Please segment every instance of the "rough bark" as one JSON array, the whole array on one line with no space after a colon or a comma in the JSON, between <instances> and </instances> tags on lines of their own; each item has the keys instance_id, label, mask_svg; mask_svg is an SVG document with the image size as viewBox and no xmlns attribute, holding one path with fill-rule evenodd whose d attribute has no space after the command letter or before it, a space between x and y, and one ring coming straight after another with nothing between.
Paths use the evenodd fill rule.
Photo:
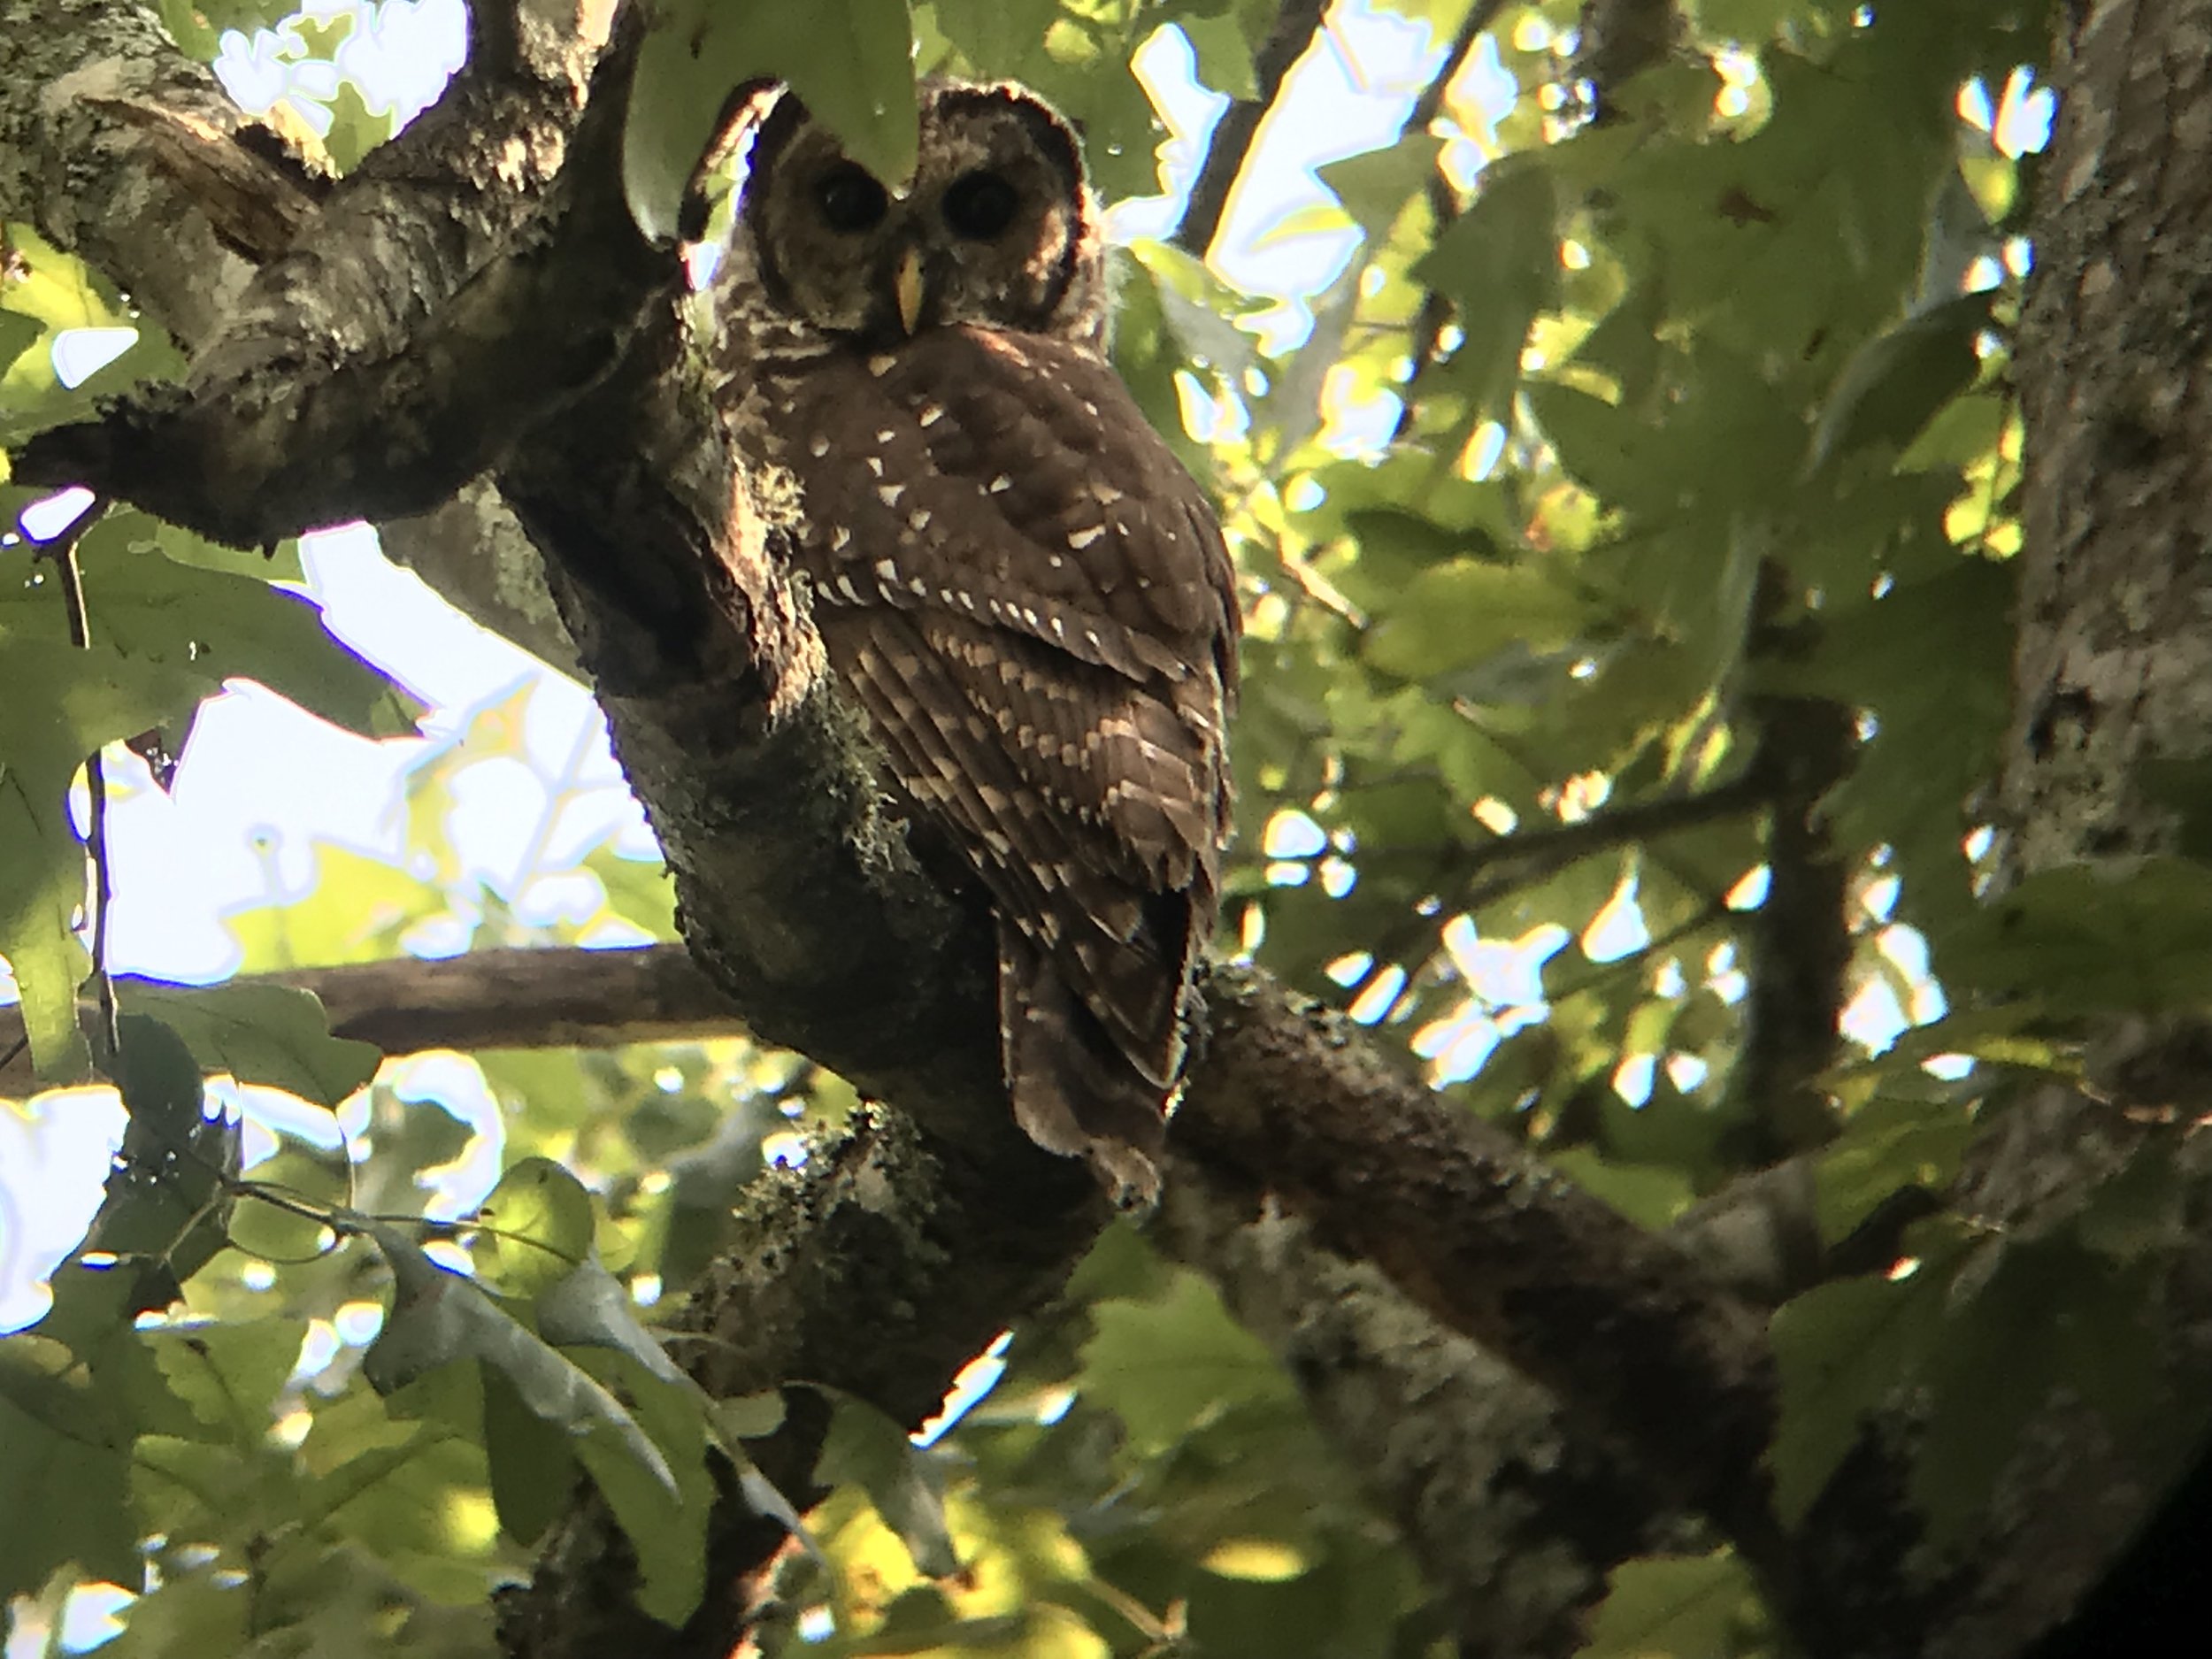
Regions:
<instances>
[{"instance_id":1,"label":"rough bark","mask_svg":"<svg viewBox=\"0 0 2212 1659\"><path fill-rule=\"evenodd\" d=\"M1583 1616L1604 1594L1608 1571L1633 1555L1709 1548L1707 1530L1567 1420L1555 1400L1480 1346L1427 1317L1375 1268L1321 1247L1309 1224L1265 1198L1239 1203L1211 1190L1203 1165L1177 1158L1153 1240L1164 1250L1209 1276L1239 1320L1271 1348L1294 1379L1314 1421L1380 1511L1388 1517L1442 1601L1462 1659L1516 1659L1580 1648Z\"/></svg>"},{"instance_id":2,"label":"rough bark","mask_svg":"<svg viewBox=\"0 0 2212 1659\"><path fill-rule=\"evenodd\" d=\"M2212 6L2185 0L2107 0L2085 9L2062 58L2066 97L2050 157L2032 298L2022 325L2020 388L2034 463L2024 496L2025 544L2016 663L2016 714L2008 745L2006 796L2015 865L2023 874L2081 860L2111 866L2172 847L2176 816L2147 792L2144 761L2198 760L2212 750L2212 564L2201 503L2212 495L2212 196L2203 172L2212 150Z\"/></svg>"},{"instance_id":3,"label":"rough bark","mask_svg":"<svg viewBox=\"0 0 2212 1659\"><path fill-rule=\"evenodd\" d=\"M2005 752L2003 880L2078 864L2123 878L2146 856L2193 851L2161 778L2212 755L2212 572L2202 504L2212 480L2212 9L2202 0L2104 0L2070 8L2058 35L2062 113L2045 163L2033 273L2016 360L2029 452L2015 669L2015 718ZM2207 1108L2202 1020L2108 1021L2084 1029L2095 1087L2086 1094L2051 1087L2009 1117L1981 1152L1978 1195L1984 1210L2029 1216L2062 1209L2087 1160L2111 1168L2143 1149L2131 1106L2196 1119ZM2176 1471L2111 1452L2097 1423L2074 1419L2024 1454L2005 1511L2007 1564L1993 1574L1987 1619L2019 1647L2095 1585ZM2161 1326L2181 1398L2202 1397L2211 1308L2203 1298L2211 1249L2198 1225L2165 1263ZM2048 1637L2038 1653L2119 1651L2151 1636L2143 1611L2103 1598L2094 1621ZM2204 1523L2201 1490L2193 1517L2185 1494L2133 1549L2149 1555L2201 1548L2172 1533Z\"/></svg>"}]
</instances>

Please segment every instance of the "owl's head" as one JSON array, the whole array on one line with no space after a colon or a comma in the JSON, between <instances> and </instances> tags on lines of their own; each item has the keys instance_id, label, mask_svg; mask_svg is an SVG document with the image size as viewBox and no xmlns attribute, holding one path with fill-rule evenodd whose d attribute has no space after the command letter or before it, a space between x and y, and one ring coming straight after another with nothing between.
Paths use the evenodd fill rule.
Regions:
<instances>
[{"instance_id":1,"label":"owl's head","mask_svg":"<svg viewBox=\"0 0 2212 1659\"><path fill-rule=\"evenodd\" d=\"M1102 349L1106 296L1102 236L1075 134L1055 111L1023 87L929 80L921 88L918 167L910 185L895 191L844 155L834 135L787 92L772 105L757 129L735 234L768 303L790 324L878 350L927 328L964 325L1053 335Z\"/></svg>"}]
</instances>

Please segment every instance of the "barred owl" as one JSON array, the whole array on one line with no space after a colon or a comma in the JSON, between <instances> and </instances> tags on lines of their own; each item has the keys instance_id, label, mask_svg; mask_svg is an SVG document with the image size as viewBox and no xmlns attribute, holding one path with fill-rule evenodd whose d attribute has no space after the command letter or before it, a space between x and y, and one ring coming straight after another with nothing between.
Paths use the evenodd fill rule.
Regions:
<instances>
[{"instance_id":1,"label":"barred owl","mask_svg":"<svg viewBox=\"0 0 2212 1659\"><path fill-rule=\"evenodd\" d=\"M935 81L924 84L918 175L896 190L872 177L787 93L761 114L720 291L719 365L740 447L795 477L802 491L795 552L829 657L880 747L889 777L923 833L954 847L996 916L1002 1064L1018 1124L1046 1149L1087 1157L1121 1202L1155 1194L1166 1107L1179 1078L1194 964L1215 925L1230 792L1225 729L1236 695L1238 613L1229 559L1209 499L1146 421L1104 357L1109 298L1100 225L1072 131L1023 88Z\"/></svg>"}]
</instances>

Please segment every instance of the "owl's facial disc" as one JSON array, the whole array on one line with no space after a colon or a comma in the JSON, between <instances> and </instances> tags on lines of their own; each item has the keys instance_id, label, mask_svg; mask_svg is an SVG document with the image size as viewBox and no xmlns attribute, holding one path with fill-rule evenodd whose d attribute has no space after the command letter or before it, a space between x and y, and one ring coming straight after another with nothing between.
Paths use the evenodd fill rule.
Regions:
<instances>
[{"instance_id":1,"label":"owl's facial disc","mask_svg":"<svg viewBox=\"0 0 2212 1659\"><path fill-rule=\"evenodd\" d=\"M780 306L814 329L876 352L939 326L1097 334L1103 313L1095 224L1072 134L1042 105L1013 89L943 84L930 88L924 101L919 166L910 187L894 191L843 153L834 135L787 98L774 108L761 129L743 210L764 281Z\"/></svg>"},{"instance_id":2,"label":"owl's facial disc","mask_svg":"<svg viewBox=\"0 0 2212 1659\"><path fill-rule=\"evenodd\" d=\"M875 268L867 274L871 288L879 289L866 309L878 324L895 316L900 334L908 337L943 317L947 291L958 291L961 266L971 258L987 258L1023 216L1022 188L996 166L973 166L941 188L935 180L918 179L914 192L893 193L856 163L839 157L815 177L810 196L819 224ZM889 329L875 326L862 332L887 334Z\"/></svg>"}]
</instances>

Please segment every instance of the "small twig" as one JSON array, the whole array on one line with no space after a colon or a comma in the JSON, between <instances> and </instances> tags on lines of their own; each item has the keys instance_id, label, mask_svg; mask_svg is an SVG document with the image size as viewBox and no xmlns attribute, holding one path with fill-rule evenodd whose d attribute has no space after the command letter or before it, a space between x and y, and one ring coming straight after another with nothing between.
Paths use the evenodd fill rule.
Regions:
<instances>
[{"instance_id":1,"label":"small twig","mask_svg":"<svg viewBox=\"0 0 2212 1659\"><path fill-rule=\"evenodd\" d=\"M92 970L106 1064L111 1064L119 1049L119 1018L112 981L108 971L108 944L112 894L111 871L107 838L107 800L103 757L96 747L84 762L90 803L87 844L94 872L91 946ZM76 552L81 538L104 515L105 503L96 498L65 531L38 549L42 556L52 560L58 572L71 644L80 649L90 649L89 620Z\"/></svg>"},{"instance_id":2,"label":"small twig","mask_svg":"<svg viewBox=\"0 0 2212 1659\"><path fill-rule=\"evenodd\" d=\"M92 972L106 1058L110 1064L120 1051L119 1013L107 958L113 893L107 833L107 797L103 757L96 749L86 757L86 773L90 803L88 846L94 871L94 910L91 944Z\"/></svg>"},{"instance_id":3,"label":"small twig","mask_svg":"<svg viewBox=\"0 0 2212 1659\"><path fill-rule=\"evenodd\" d=\"M1724 902L1707 904L1687 919L1658 934L1650 937L1640 946L1609 961L1590 964L1589 970L1563 985L1544 987L1543 1001L1555 1005L1583 992L1601 986L1624 972L1641 968L1658 956L1667 953L1694 936L1726 921L1732 912Z\"/></svg>"},{"instance_id":4,"label":"small twig","mask_svg":"<svg viewBox=\"0 0 2212 1659\"><path fill-rule=\"evenodd\" d=\"M1347 991L1355 997L1433 930L1439 918L1477 910L1519 887L1547 879L1583 858L1634 843L1642 843L1760 810L1770 800L1774 785L1755 764L1731 780L1695 794L1635 803L1594 812L1578 821L1507 835L1453 859L1447 872L1457 881L1456 892L1432 915L1410 916L1376 941L1369 971Z\"/></svg>"},{"instance_id":5,"label":"small twig","mask_svg":"<svg viewBox=\"0 0 2212 1659\"><path fill-rule=\"evenodd\" d=\"M1194 182L1182 218L1171 239L1174 244L1202 258L1217 235L1232 192L1264 119L1282 90L1288 73L1320 31L1329 0L1285 0L1270 35L1254 56L1257 96L1234 102L1217 124Z\"/></svg>"},{"instance_id":6,"label":"small twig","mask_svg":"<svg viewBox=\"0 0 2212 1659\"><path fill-rule=\"evenodd\" d=\"M1440 113L1451 83L1463 69L1480 35L1488 29L1504 6L1505 0L1475 0L1462 22L1442 64L1417 99L1401 129L1400 139L1423 132Z\"/></svg>"},{"instance_id":7,"label":"small twig","mask_svg":"<svg viewBox=\"0 0 2212 1659\"><path fill-rule=\"evenodd\" d=\"M1768 779L1748 768L1743 774L1701 793L1638 802L1594 811L1577 821L1505 836L1472 852L1460 866L1463 907L1486 902L1511 887L1548 876L1592 854L1695 828L1758 810L1771 794ZM1504 887L1478 879L1493 866L1504 862L1517 865Z\"/></svg>"},{"instance_id":8,"label":"small twig","mask_svg":"<svg viewBox=\"0 0 2212 1659\"><path fill-rule=\"evenodd\" d=\"M1477 0L1464 18L1442 65L1416 102L1400 132L1400 141L1425 132L1440 113L1451 83L1463 68L1478 40L1503 8L1503 0ZM1411 329L1413 343L1411 373L1400 393L1401 408L1393 439L1403 439L1417 416L1418 404L1414 394L1423 376L1439 361L1442 333L1452 318L1451 303L1437 289L1426 289ZM1436 235L1440 235L1457 218L1462 209L1448 180L1439 168L1427 182L1427 195Z\"/></svg>"}]
</instances>

